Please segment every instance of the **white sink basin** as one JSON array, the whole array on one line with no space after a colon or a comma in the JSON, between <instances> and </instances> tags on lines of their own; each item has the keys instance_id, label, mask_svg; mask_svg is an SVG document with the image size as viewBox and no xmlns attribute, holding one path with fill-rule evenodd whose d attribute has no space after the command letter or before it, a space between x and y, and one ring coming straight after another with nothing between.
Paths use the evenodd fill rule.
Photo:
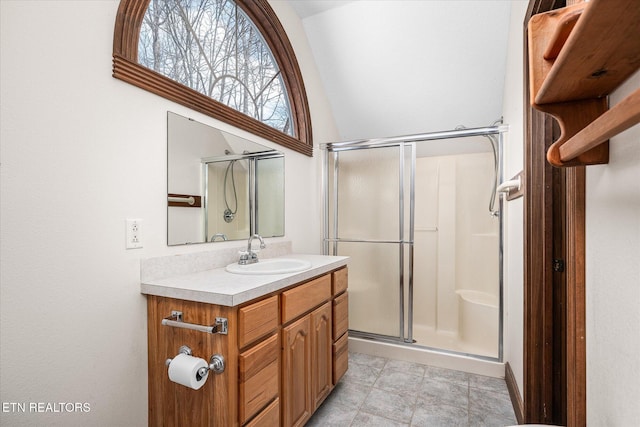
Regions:
<instances>
[{"instance_id":1,"label":"white sink basin","mask_svg":"<svg viewBox=\"0 0 640 427\"><path fill-rule=\"evenodd\" d=\"M230 264L226 266L226 271L235 274L255 275L268 274L284 274L304 271L309 269L313 266L310 261L288 258L274 258L270 259L259 260L257 263L245 265L241 265L237 263Z\"/></svg>"}]
</instances>

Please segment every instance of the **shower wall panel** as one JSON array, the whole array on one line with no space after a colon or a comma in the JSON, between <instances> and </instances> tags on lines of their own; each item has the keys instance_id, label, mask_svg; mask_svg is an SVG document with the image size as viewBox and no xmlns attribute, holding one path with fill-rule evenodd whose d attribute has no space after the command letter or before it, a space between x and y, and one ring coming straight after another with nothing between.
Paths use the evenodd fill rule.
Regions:
<instances>
[{"instance_id":1,"label":"shower wall panel","mask_svg":"<svg viewBox=\"0 0 640 427\"><path fill-rule=\"evenodd\" d=\"M258 232L264 237L276 236L280 236L284 235L284 204L285 206L283 182L285 182L284 173L283 162L281 158L269 159L256 159L256 224Z\"/></svg>"},{"instance_id":2,"label":"shower wall panel","mask_svg":"<svg viewBox=\"0 0 640 427\"><path fill-rule=\"evenodd\" d=\"M457 267L456 289L467 289L485 292L497 297L499 289L498 230L498 219L488 214L488 197L491 193L493 182L493 161L491 153L480 153L461 156L456 156L457 167L459 171L457 175L458 182L456 196L458 206L456 224L457 233L456 238L456 259Z\"/></svg>"},{"instance_id":3,"label":"shower wall panel","mask_svg":"<svg viewBox=\"0 0 640 427\"><path fill-rule=\"evenodd\" d=\"M488 204L493 182L493 158L490 152L449 156L425 157L416 159L415 224L414 247L414 326L413 337L418 344L450 350L497 356L497 342L487 343L488 349L477 349L477 340L473 340L474 346L465 343L460 322L469 318L460 315L461 306L458 290L480 291L497 299L499 290L498 259L498 219L488 213ZM490 325L497 332L499 324L495 321Z\"/></svg>"},{"instance_id":4,"label":"shower wall panel","mask_svg":"<svg viewBox=\"0 0 640 427\"><path fill-rule=\"evenodd\" d=\"M457 305L457 298L455 293L457 268L456 255L457 246L456 241L458 233L456 221L458 211L457 198L458 183L457 178L458 172L456 157L448 156L446 157L437 157L439 168L439 182L438 197L432 201L437 204L438 212L438 234L437 283L438 295L436 303L438 308L438 313L436 329L438 334L456 335L458 328Z\"/></svg>"}]
</instances>

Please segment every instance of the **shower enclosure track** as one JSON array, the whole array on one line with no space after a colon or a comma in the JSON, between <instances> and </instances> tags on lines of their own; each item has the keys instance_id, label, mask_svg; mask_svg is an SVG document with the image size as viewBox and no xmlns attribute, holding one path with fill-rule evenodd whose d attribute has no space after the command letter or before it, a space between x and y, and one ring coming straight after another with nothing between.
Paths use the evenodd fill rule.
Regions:
<instances>
[{"instance_id":1,"label":"shower enclosure track","mask_svg":"<svg viewBox=\"0 0 640 427\"><path fill-rule=\"evenodd\" d=\"M498 135L498 156L499 172L496 178L498 182L502 182L502 134L508 131L508 125L496 125L480 128L468 128L390 137L327 143L320 144L320 148L323 152L322 160L323 224L323 253L337 255L338 243L364 243L399 244L399 335L396 337L361 331L350 331L353 336L369 339L385 341L398 341L405 344L413 344L413 282L414 232L416 143L425 141L494 135ZM329 175L333 174L333 236L338 236L338 188L339 152L344 151L380 148L383 147L399 147L398 179L399 187L399 240L383 240L330 237L330 224ZM503 361L503 221L502 217L503 199L499 198L499 294L498 357L494 358L423 346L438 352L471 356L481 359ZM404 194L405 154L404 149L408 146L412 149L409 190L410 194L409 231L410 239L404 239ZM405 253L405 245L408 245L408 275L407 327L405 332L405 314L404 291L405 281L404 273ZM329 152L333 157L333 171L329 170Z\"/></svg>"}]
</instances>

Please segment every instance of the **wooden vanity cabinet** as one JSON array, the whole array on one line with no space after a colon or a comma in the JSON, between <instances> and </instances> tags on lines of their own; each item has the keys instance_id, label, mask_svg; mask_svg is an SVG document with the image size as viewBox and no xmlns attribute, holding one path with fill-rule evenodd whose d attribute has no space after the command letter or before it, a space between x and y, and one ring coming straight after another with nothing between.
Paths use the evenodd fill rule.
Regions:
<instances>
[{"instance_id":1,"label":"wooden vanity cabinet","mask_svg":"<svg viewBox=\"0 0 640 427\"><path fill-rule=\"evenodd\" d=\"M347 283L347 267L343 268L236 307L227 307L148 295L149 371L149 426L156 426L231 426L246 427L303 426L328 395L347 368L348 361L347 340L348 316ZM165 359L174 357L182 344L192 348L194 356L208 359L217 352L225 357L226 369L222 374L210 373L207 382L200 390L193 390L169 381ZM173 310L183 311L185 323L214 324L216 317L226 317L228 321L228 335L216 335L164 326L159 323Z\"/></svg>"}]
</instances>

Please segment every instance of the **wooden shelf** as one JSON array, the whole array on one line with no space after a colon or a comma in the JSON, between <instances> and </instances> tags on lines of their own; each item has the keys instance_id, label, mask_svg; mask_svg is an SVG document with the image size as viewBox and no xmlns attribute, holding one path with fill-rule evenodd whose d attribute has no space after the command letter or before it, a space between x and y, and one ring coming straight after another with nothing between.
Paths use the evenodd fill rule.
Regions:
<instances>
[{"instance_id":1,"label":"wooden shelf","mask_svg":"<svg viewBox=\"0 0 640 427\"><path fill-rule=\"evenodd\" d=\"M620 103L620 106L608 112L606 97L640 68L640 0L592 0L587 3L582 3L534 16L529 23L530 98L533 107L553 115L559 121L562 134L559 140L549 149L548 158L554 166L567 166L608 163L608 138L640 122L637 112L628 108L637 108L637 95ZM581 135L572 141L571 148L560 151L560 147L577 135ZM593 122L606 112L606 116ZM581 132L589 126L589 132Z\"/></svg>"},{"instance_id":2,"label":"wooden shelf","mask_svg":"<svg viewBox=\"0 0 640 427\"><path fill-rule=\"evenodd\" d=\"M610 110L606 112L595 120L574 136L565 142L559 149L560 157L563 162L569 161L577 157L630 127L640 122L640 89L638 89Z\"/></svg>"}]
</instances>

